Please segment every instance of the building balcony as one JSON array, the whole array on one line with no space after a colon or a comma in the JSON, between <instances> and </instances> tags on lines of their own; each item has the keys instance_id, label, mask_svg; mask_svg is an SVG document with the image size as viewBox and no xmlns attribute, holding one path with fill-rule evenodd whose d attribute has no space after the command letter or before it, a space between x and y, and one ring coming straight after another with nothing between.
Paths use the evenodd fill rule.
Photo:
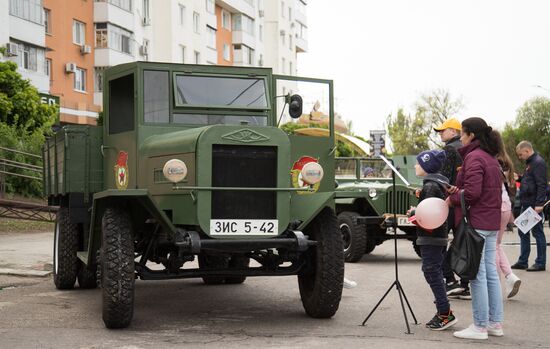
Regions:
<instances>
[{"instance_id":1,"label":"building balcony","mask_svg":"<svg viewBox=\"0 0 550 349\"><path fill-rule=\"evenodd\" d=\"M307 52L308 48L308 42L306 39L297 37L295 39L296 52L300 53L305 52Z\"/></svg>"},{"instance_id":2,"label":"building balcony","mask_svg":"<svg viewBox=\"0 0 550 349\"><path fill-rule=\"evenodd\" d=\"M44 48L45 46L45 31L44 26L10 15L10 19L9 29L10 33L9 36L16 40L21 41L37 46Z\"/></svg>"},{"instance_id":3,"label":"building balcony","mask_svg":"<svg viewBox=\"0 0 550 349\"><path fill-rule=\"evenodd\" d=\"M297 9L299 8L295 8L295 10L293 14L294 17L293 20L302 23L303 25L307 25L307 17L305 13L299 10Z\"/></svg>"},{"instance_id":4,"label":"building balcony","mask_svg":"<svg viewBox=\"0 0 550 349\"><path fill-rule=\"evenodd\" d=\"M95 66L102 67L107 67L116 65L126 63L132 62L136 60L134 56L129 54L112 49L108 48L95 48L94 52Z\"/></svg>"},{"instance_id":5,"label":"building balcony","mask_svg":"<svg viewBox=\"0 0 550 349\"><path fill-rule=\"evenodd\" d=\"M18 71L24 79L29 79L32 85L37 88L39 92L44 93L49 93L50 85L50 78L46 74L28 70L22 69L18 69Z\"/></svg>"},{"instance_id":6,"label":"building balcony","mask_svg":"<svg viewBox=\"0 0 550 349\"><path fill-rule=\"evenodd\" d=\"M134 14L123 9L119 7L113 5L107 2L94 2L94 22L108 22L128 30L134 33Z\"/></svg>"},{"instance_id":7,"label":"building balcony","mask_svg":"<svg viewBox=\"0 0 550 349\"><path fill-rule=\"evenodd\" d=\"M257 18L254 6L254 2L251 0L216 0L216 4L234 13L242 13L252 18Z\"/></svg>"},{"instance_id":8,"label":"building balcony","mask_svg":"<svg viewBox=\"0 0 550 349\"><path fill-rule=\"evenodd\" d=\"M207 47L205 51L206 57L205 56L207 64L217 64L218 59L217 50L213 48L209 47Z\"/></svg>"},{"instance_id":9,"label":"building balcony","mask_svg":"<svg viewBox=\"0 0 550 349\"><path fill-rule=\"evenodd\" d=\"M256 48L256 38L252 35L246 32L242 31L233 31L232 34L232 38L233 44L242 44L254 49Z\"/></svg>"}]
</instances>

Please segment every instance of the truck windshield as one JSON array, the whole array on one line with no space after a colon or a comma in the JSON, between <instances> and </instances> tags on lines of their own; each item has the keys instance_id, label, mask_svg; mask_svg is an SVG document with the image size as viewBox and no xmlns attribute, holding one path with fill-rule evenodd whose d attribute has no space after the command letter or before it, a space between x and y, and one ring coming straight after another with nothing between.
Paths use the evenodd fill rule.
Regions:
<instances>
[{"instance_id":1,"label":"truck windshield","mask_svg":"<svg viewBox=\"0 0 550 349\"><path fill-rule=\"evenodd\" d=\"M268 107L266 92L265 79L261 78L239 77L223 77L176 75L176 106L182 107L191 106L195 106L216 107L220 108L227 107L237 107L247 109L267 109Z\"/></svg>"}]
</instances>

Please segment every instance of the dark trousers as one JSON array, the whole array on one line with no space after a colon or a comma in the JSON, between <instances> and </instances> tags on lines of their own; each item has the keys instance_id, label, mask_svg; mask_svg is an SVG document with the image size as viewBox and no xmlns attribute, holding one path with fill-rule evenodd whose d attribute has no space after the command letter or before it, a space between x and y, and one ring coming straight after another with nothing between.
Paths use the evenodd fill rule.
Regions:
<instances>
[{"instance_id":1,"label":"dark trousers","mask_svg":"<svg viewBox=\"0 0 550 349\"><path fill-rule=\"evenodd\" d=\"M454 273L450 265L449 258L448 249L445 253L444 259L442 267L443 276L444 276L446 282L448 283L457 281L455 277ZM469 280L462 278L464 279L460 279L460 285L466 289L469 289Z\"/></svg>"},{"instance_id":2,"label":"dark trousers","mask_svg":"<svg viewBox=\"0 0 550 349\"><path fill-rule=\"evenodd\" d=\"M422 269L425 278L431 289L433 294L434 294L436 307L439 314L447 314L451 308L446 294L445 283L442 271L442 266L446 250L446 246L419 245L422 257Z\"/></svg>"},{"instance_id":3,"label":"dark trousers","mask_svg":"<svg viewBox=\"0 0 550 349\"><path fill-rule=\"evenodd\" d=\"M546 267L546 250L547 248L543 225L544 217L544 213L540 213L540 215L543 219L538 223L534 226L530 232L524 234L518 228L518 234L520 238L520 255L518 259L518 264L528 266L528 261L530 253L531 248L530 244L531 242L530 235L532 234L535 239L537 248L537 256L535 260L535 264L539 266ZM522 212L530 206L522 206L521 211Z\"/></svg>"}]
</instances>

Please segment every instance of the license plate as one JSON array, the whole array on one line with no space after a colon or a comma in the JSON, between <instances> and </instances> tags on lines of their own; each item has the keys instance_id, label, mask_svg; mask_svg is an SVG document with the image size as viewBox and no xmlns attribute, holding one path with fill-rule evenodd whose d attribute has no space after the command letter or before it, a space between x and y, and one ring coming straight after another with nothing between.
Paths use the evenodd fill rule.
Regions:
<instances>
[{"instance_id":1,"label":"license plate","mask_svg":"<svg viewBox=\"0 0 550 349\"><path fill-rule=\"evenodd\" d=\"M247 220L237 219L235 220L210 220L210 236L250 235L253 236L278 236L278 220Z\"/></svg>"},{"instance_id":2,"label":"license plate","mask_svg":"<svg viewBox=\"0 0 550 349\"><path fill-rule=\"evenodd\" d=\"M414 224L409 222L408 219L408 217L397 217L398 219L398 226L414 226Z\"/></svg>"}]
</instances>

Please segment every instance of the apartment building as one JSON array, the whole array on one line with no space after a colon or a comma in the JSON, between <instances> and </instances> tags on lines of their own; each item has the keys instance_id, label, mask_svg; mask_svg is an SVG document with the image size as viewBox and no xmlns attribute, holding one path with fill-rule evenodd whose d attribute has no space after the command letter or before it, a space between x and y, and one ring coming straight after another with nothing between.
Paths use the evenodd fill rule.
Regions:
<instances>
[{"instance_id":1,"label":"apartment building","mask_svg":"<svg viewBox=\"0 0 550 349\"><path fill-rule=\"evenodd\" d=\"M49 79L49 93L60 98L60 123L96 124L100 106L94 103L94 88L93 84L94 64L94 56L92 52L94 37L93 2L84 0L43 0L43 30L45 34L46 52L46 63Z\"/></svg>"},{"instance_id":2,"label":"apartment building","mask_svg":"<svg viewBox=\"0 0 550 349\"><path fill-rule=\"evenodd\" d=\"M296 74L297 53L307 51L307 41L306 0L61 0L9 0L0 2L0 44L8 48L8 59L17 62L21 73L40 90L60 97L62 122L95 124L102 103L103 73L107 67L138 60L182 63L272 67L275 73L292 75ZM284 88L282 92L291 91L291 86Z\"/></svg>"}]
</instances>

